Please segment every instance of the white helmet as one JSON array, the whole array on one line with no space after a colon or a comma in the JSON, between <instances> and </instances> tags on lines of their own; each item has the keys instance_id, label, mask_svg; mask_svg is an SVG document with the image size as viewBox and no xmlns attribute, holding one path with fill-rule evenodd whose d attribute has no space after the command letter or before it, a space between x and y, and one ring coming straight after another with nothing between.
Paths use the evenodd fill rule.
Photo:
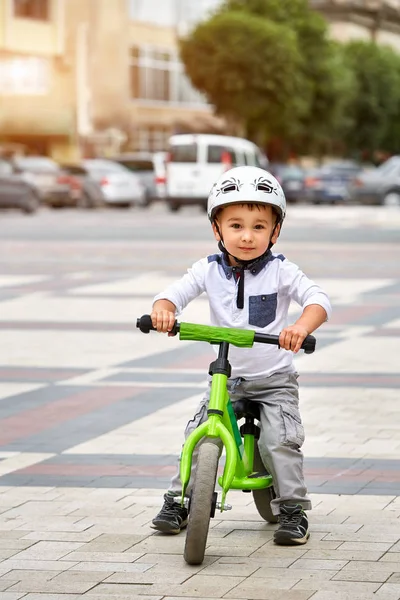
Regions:
<instances>
[{"instance_id":1,"label":"white helmet","mask_svg":"<svg viewBox=\"0 0 400 600\"><path fill-rule=\"evenodd\" d=\"M286 201L284 193L277 179L267 171L261 168L252 166L239 166L231 169L223 173L218 180L213 186L208 198L208 205L207 210L209 219L212 223L216 212L219 208L230 204L241 203L256 203L270 205L278 209L282 222L286 213Z\"/></svg>"}]
</instances>

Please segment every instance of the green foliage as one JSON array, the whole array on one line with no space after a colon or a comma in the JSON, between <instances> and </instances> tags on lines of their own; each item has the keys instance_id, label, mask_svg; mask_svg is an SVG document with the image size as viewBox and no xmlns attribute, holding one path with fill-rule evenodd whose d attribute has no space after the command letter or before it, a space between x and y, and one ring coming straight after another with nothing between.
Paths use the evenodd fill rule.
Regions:
<instances>
[{"instance_id":1,"label":"green foliage","mask_svg":"<svg viewBox=\"0 0 400 600\"><path fill-rule=\"evenodd\" d=\"M379 46L371 42L354 41L347 43L344 49L346 60L352 72L356 89L348 107L348 113L352 123L346 137L347 144L349 149L355 151L360 149L372 153L378 149L395 151L399 144L395 139L399 130L400 102L400 57L388 47ZM392 135L396 131L396 136Z\"/></svg>"},{"instance_id":2,"label":"green foliage","mask_svg":"<svg viewBox=\"0 0 400 600\"><path fill-rule=\"evenodd\" d=\"M400 151L400 56L390 49L366 41L353 41L344 45L333 42L329 37L327 24L321 15L311 9L308 0L226 0L209 20L198 25L188 37L181 41L181 56L192 83L205 94L220 114L241 125L247 136L261 144L272 142L277 147L294 150L301 154L310 153L372 154L377 150L395 152Z\"/></svg>"},{"instance_id":3,"label":"green foliage","mask_svg":"<svg viewBox=\"0 0 400 600\"><path fill-rule=\"evenodd\" d=\"M220 113L237 119L245 125L252 123L262 124L262 130L275 134L286 134L289 129L289 124L299 119L306 107L303 99L306 83L301 76L300 66L302 59L298 51L295 35L288 28L268 20L260 19L253 15L231 11L218 14L205 23L198 25L189 38L181 41L181 55L187 71L194 85L206 95Z\"/></svg>"}]
</instances>

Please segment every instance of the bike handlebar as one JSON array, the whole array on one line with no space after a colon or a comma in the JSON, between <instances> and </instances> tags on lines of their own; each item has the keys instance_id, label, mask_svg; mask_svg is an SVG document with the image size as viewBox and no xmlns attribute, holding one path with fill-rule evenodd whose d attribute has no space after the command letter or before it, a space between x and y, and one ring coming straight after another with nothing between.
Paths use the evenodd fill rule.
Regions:
<instances>
[{"instance_id":1,"label":"bike handlebar","mask_svg":"<svg viewBox=\"0 0 400 600\"><path fill-rule=\"evenodd\" d=\"M257 332L249 331L249 333L254 333L254 342L270 344L279 346L279 335L268 334ZM143 333L148 333L152 330L157 330L153 327L150 315L144 315L137 319L136 326ZM314 336L308 335L304 340L301 347L307 355L315 352L316 340ZM177 335L180 331L181 324L176 320L173 328L169 333L169 335ZM221 331L221 330L230 331L229 328L218 328L209 327L210 330ZM210 343L216 343L214 338ZM224 341L222 338L220 341Z\"/></svg>"}]
</instances>

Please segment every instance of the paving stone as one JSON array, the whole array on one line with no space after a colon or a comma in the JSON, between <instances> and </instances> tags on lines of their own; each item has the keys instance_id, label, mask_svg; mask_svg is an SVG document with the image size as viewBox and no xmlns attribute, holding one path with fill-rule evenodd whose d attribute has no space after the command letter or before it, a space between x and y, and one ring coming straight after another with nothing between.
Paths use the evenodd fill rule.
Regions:
<instances>
[{"instance_id":1,"label":"paving stone","mask_svg":"<svg viewBox=\"0 0 400 600\"><path fill-rule=\"evenodd\" d=\"M29 580L46 581L50 580L56 576L57 574L62 572L60 564L58 567L59 571L49 571L28 569L22 570L12 570L7 573L0 578L0 582L9 580L13 580L16 582L24 580Z\"/></svg>"},{"instance_id":2,"label":"paving stone","mask_svg":"<svg viewBox=\"0 0 400 600\"><path fill-rule=\"evenodd\" d=\"M78 600L82 597L80 595L70 594L48 594L34 593L30 593L23 596L24 600Z\"/></svg>"},{"instance_id":3,"label":"paving stone","mask_svg":"<svg viewBox=\"0 0 400 600\"><path fill-rule=\"evenodd\" d=\"M339 549L343 551L350 550L350 551L354 550L361 551L384 552L388 551L391 547L391 543L371 542L359 542L349 541L347 542L343 542L339 548Z\"/></svg>"},{"instance_id":4,"label":"paving stone","mask_svg":"<svg viewBox=\"0 0 400 600\"><path fill-rule=\"evenodd\" d=\"M85 552L89 552L93 551L98 552L123 552L129 549L136 544L146 539L147 535L133 535L135 534L127 535L121 534L119 535L107 534L99 533L94 540L85 545L84 550ZM92 530L96 530L95 526Z\"/></svg>"},{"instance_id":5,"label":"paving stone","mask_svg":"<svg viewBox=\"0 0 400 600\"><path fill-rule=\"evenodd\" d=\"M256 564L251 565L250 561L245 564L235 563L234 564L215 562L211 565L201 570L201 574L207 576L212 576L216 575L223 576L242 576L246 577L254 573L259 570L259 566Z\"/></svg>"},{"instance_id":6,"label":"paving stone","mask_svg":"<svg viewBox=\"0 0 400 600\"><path fill-rule=\"evenodd\" d=\"M321 590L323 591L318 591L312 596L312 600L376 600L376 594L366 592L362 592L358 593L354 590L350 592L340 591L329 591Z\"/></svg>"},{"instance_id":7,"label":"paving stone","mask_svg":"<svg viewBox=\"0 0 400 600\"><path fill-rule=\"evenodd\" d=\"M60 532L48 531L37 531L31 532L23 536L23 540L32 540L32 544L36 541L52 541L75 542L90 543L94 539L98 537L98 533L92 533L90 528L89 530L81 532L66 532L58 531Z\"/></svg>"},{"instance_id":8,"label":"paving stone","mask_svg":"<svg viewBox=\"0 0 400 600\"><path fill-rule=\"evenodd\" d=\"M32 547L19 553L14 556L15 560L44 560L42 561L51 560L57 560L76 550L82 546L82 543L66 542L55 542L39 541Z\"/></svg>"},{"instance_id":9,"label":"paving stone","mask_svg":"<svg viewBox=\"0 0 400 600\"><path fill-rule=\"evenodd\" d=\"M148 553L140 557L134 564L143 563L148 564L167 565L174 565L182 566L184 563L182 555L176 554L152 554ZM191 569L196 568L200 569L205 568L207 565L214 564L217 560L223 560L213 556L205 556L202 565L196 567L190 566ZM231 561L233 562L236 560L232 557ZM240 561L247 559L236 559Z\"/></svg>"},{"instance_id":10,"label":"paving stone","mask_svg":"<svg viewBox=\"0 0 400 600\"><path fill-rule=\"evenodd\" d=\"M50 570L59 571L63 569L67 570L77 564L76 562L63 562L60 569L60 564L56 561L27 560L22 560L8 559L0 564L1 569L7 569L7 572L13 569L18 570L28 570L45 571Z\"/></svg>"},{"instance_id":11,"label":"paving stone","mask_svg":"<svg viewBox=\"0 0 400 600\"><path fill-rule=\"evenodd\" d=\"M85 594L85 596L91 600L106 600L110 599L127 600L135 600L143 595L147 600L149 596L151 597L159 595L163 598L168 593L174 593L171 589L171 584L166 584L159 594L159 588L155 586L114 584L100 583L100 584Z\"/></svg>"},{"instance_id":12,"label":"paving stone","mask_svg":"<svg viewBox=\"0 0 400 600\"><path fill-rule=\"evenodd\" d=\"M316 580L318 581L331 579L339 572L335 570L319 569L303 569L305 568L296 569L295 564L289 568L282 568L260 567L253 575L253 577L270 578L281 578L298 581L299 579Z\"/></svg>"},{"instance_id":13,"label":"paving stone","mask_svg":"<svg viewBox=\"0 0 400 600\"><path fill-rule=\"evenodd\" d=\"M0 548L0 561L10 558L15 555L19 553L21 550L17 548Z\"/></svg>"},{"instance_id":14,"label":"paving stone","mask_svg":"<svg viewBox=\"0 0 400 600\"><path fill-rule=\"evenodd\" d=\"M19 581L17 577L16 579L15 576L12 580L11 578L7 580L0 579L0 592L3 592L10 588L10 587L14 585ZM1 599L1 595L0 597Z\"/></svg>"},{"instance_id":15,"label":"paving stone","mask_svg":"<svg viewBox=\"0 0 400 600\"><path fill-rule=\"evenodd\" d=\"M57 583L53 581L38 582L34 581L20 581L7 591L23 592L27 593L29 592L33 593L58 594L83 594L95 586L96 582L87 582L83 581L73 582L61 582Z\"/></svg>"},{"instance_id":16,"label":"paving stone","mask_svg":"<svg viewBox=\"0 0 400 600\"><path fill-rule=\"evenodd\" d=\"M19 600L22 598L27 598L27 596L24 592L20 593L16 592L7 592L7 591L1 593L1 600ZM70 600L75 600L75 598L71 598ZM47 598L47 600L51 600L51 598Z\"/></svg>"},{"instance_id":17,"label":"paving stone","mask_svg":"<svg viewBox=\"0 0 400 600\"><path fill-rule=\"evenodd\" d=\"M247 579L226 594L223 598L228 598L237 599L246 598L246 600L307 600L312 597L315 591L299 590L293 590L289 588L293 585L293 581L289 582L285 587L285 582L281 580L268 578L258 579L252 577Z\"/></svg>"},{"instance_id":18,"label":"paving stone","mask_svg":"<svg viewBox=\"0 0 400 600\"><path fill-rule=\"evenodd\" d=\"M314 581L312 585L315 591L323 590L330 591L340 591L359 594L364 593L368 593L372 594L381 587L381 583L358 582L338 581L332 579L330 580L325 580L316 582ZM306 580L301 580L292 588L293 590L310 589L310 581Z\"/></svg>"},{"instance_id":19,"label":"paving stone","mask_svg":"<svg viewBox=\"0 0 400 600\"><path fill-rule=\"evenodd\" d=\"M350 560L371 561L377 561L384 558L385 554L381 552L349 550L341 550L340 547L335 550L327 550L323 549L307 551L303 556L304 559L328 559L350 561Z\"/></svg>"},{"instance_id":20,"label":"paving stone","mask_svg":"<svg viewBox=\"0 0 400 600\"><path fill-rule=\"evenodd\" d=\"M332 571L338 571L346 565L346 561L342 560L336 560L314 559L301 558L291 565L291 569L310 569L314 570L321 569L326 569Z\"/></svg>"},{"instance_id":21,"label":"paving stone","mask_svg":"<svg viewBox=\"0 0 400 600\"><path fill-rule=\"evenodd\" d=\"M70 582L92 582L99 583L105 579L113 574L113 570L100 572L101 571L89 571L87 570L83 571L71 570L71 569L58 574L51 580L55 583L67 584Z\"/></svg>"},{"instance_id":22,"label":"paving stone","mask_svg":"<svg viewBox=\"0 0 400 600\"><path fill-rule=\"evenodd\" d=\"M0 554L3 549L15 549L18 551L28 548L34 544L35 544L35 541L20 539L6 538L8 539L0 539Z\"/></svg>"},{"instance_id":23,"label":"paving stone","mask_svg":"<svg viewBox=\"0 0 400 600\"><path fill-rule=\"evenodd\" d=\"M60 559L61 560L83 562L90 562L90 561L122 563L123 562L132 563L143 556L143 553L113 552L86 552L86 546L84 546L83 551L77 550L79 551L72 552Z\"/></svg>"},{"instance_id":24,"label":"paving stone","mask_svg":"<svg viewBox=\"0 0 400 600\"><path fill-rule=\"evenodd\" d=\"M141 573L146 571L150 568L148 564L129 563L95 562L80 562L71 568L71 571L93 571L106 572L133 573Z\"/></svg>"},{"instance_id":25,"label":"paving stone","mask_svg":"<svg viewBox=\"0 0 400 600\"><path fill-rule=\"evenodd\" d=\"M339 581L346 581L369 582L379 582L383 583L390 580L390 572L369 570L363 569L356 569L344 571L344 569L334 576L332 580Z\"/></svg>"},{"instance_id":26,"label":"paving stone","mask_svg":"<svg viewBox=\"0 0 400 600\"><path fill-rule=\"evenodd\" d=\"M137 585L142 584L152 584L161 583L182 584L193 576L193 572L187 569L176 569L162 570L160 571L155 568L151 568L142 573L129 573L125 572L115 573L109 576L105 583L128 584L133 584Z\"/></svg>"},{"instance_id":27,"label":"paving stone","mask_svg":"<svg viewBox=\"0 0 400 600\"><path fill-rule=\"evenodd\" d=\"M375 594L375 598L379 598L379 600L400 600L400 585L393 583L384 583L377 591Z\"/></svg>"}]
</instances>

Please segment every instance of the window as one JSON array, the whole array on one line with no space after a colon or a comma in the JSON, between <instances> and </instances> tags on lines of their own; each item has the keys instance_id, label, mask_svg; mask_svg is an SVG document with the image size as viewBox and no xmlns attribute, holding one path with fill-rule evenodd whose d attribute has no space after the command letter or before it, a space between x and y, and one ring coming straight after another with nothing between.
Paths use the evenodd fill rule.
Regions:
<instances>
[{"instance_id":1,"label":"window","mask_svg":"<svg viewBox=\"0 0 400 600\"><path fill-rule=\"evenodd\" d=\"M172 145L170 149L170 162L185 163L193 163L197 162L197 144L183 144L179 145Z\"/></svg>"},{"instance_id":2,"label":"window","mask_svg":"<svg viewBox=\"0 0 400 600\"><path fill-rule=\"evenodd\" d=\"M192 87L184 72L182 64L179 60L177 53L168 49L150 46L133 46L130 53L130 75L131 97L135 99L169 102L188 103L206 103L205 98Z\"/></svg>"},{"instance_id":3,"label":"window","mask_svg":"<svg viewBox=\"0 0 400 600\"><path fill-rule=\"evenodd\" d=\"M46 59L31 57L28 58L22 57L20 58L13 58L0 60L0 95L44 95L48 93L49 85L49 65Z\"/></svg>"},{"instance_id":4,"label":"window","mask_svg":"<svg viewBox=\"0 0 400 600\"><path fill-rule=\"evenodd\" d=\"M49 0L13 0L14 14L15 17L26 18L30 19L43 20L48 21L50 13Z\"/></svg>"},{"instance_id":5,"label":"window","mask_svg":"<svg viewBox=\"0 0 400 600\"><path fill-rule=\"evenodd\" d=\"M131 51L131 94L133 98L150 100L169 101L171 97L170 86L171 57L170 53L158 49L154 49L133 47Z\"/></svg>"},{"instance_id":6,"label":"window","mask_svg":"<svg viewBox=\"0 0 400 600\"><path fill-rule=\"evenodd\" d=\"M207 163L227 163L233 165L237 164L237 159L234 150L224 146L216 145L209 145L207 148Z\"/></svg>"}]
</instances>

